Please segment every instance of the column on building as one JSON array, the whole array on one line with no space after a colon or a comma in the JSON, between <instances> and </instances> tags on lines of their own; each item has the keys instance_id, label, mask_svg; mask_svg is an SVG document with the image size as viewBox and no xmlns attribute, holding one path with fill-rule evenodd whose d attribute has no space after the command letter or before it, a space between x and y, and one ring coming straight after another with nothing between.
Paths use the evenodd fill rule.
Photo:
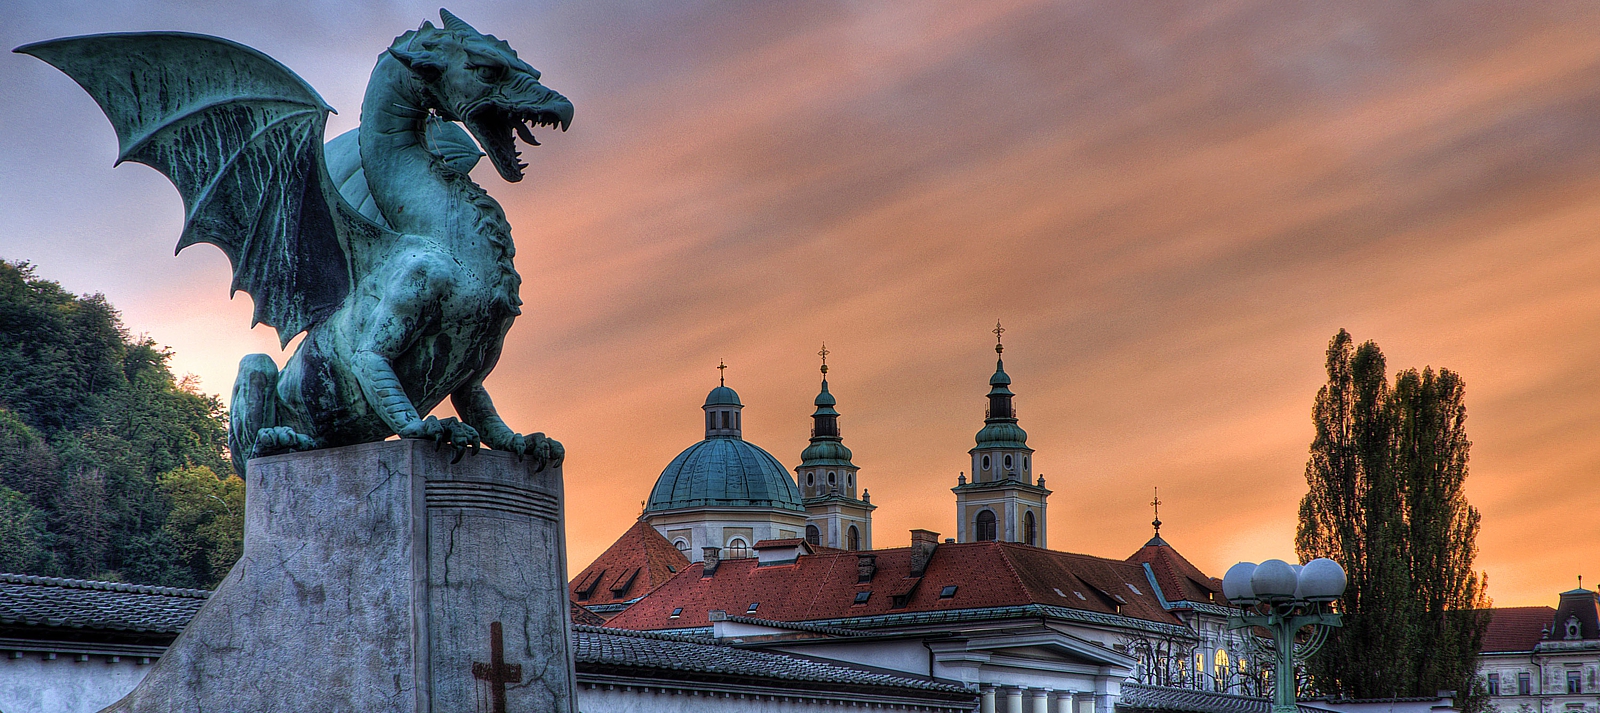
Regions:
<instances>
[{"instance_id":1,"label":"column on building","mask_svg":"<svg viewBox=\"0 0 1600 713\"><path fill-rule=\"evenodd\" d=\"M997 339L1004 330L997 325L996 369L990 380L989 404L984 426L975 437L975 446L969 451L972 477L969 482L963 473L953 491L957 495L958 542L996 541L1015 542L1041 547L1048 547L1046 508L1049 491L1042 477L1034 478L1032 466L1033 450L1026 445L1027 433L1019 426L1010 386L1012 382L1003 365L1003 345Z\"/></svg>"},{"instance_id":2,"label":"column on building","mask_svg":"<svg viewBox=\"0 0 1600 713\"><path fill-rule=\"evenodd\" d=\"M826 345L819 353L822 357L820 390L814 402L813 425L809 445L802 451L800 464L794 469L807 515L806 538L811 545L850 550L872 550L871 515L876 506L871 504L869 495L858 479L858 468L853 462L853 454L843 443L838 421L837 401L829 390Z\"/></svg>"}]
</instances>

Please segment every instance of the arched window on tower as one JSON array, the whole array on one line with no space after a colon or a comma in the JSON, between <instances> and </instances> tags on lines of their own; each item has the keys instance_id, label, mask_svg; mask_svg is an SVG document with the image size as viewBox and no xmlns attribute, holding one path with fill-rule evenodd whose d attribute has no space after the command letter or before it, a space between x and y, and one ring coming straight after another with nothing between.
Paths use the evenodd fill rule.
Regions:
<instances>
[{"instance_id":1,"label":"arched window on tower","mask_svg":"<svg viewBox=\"0 0 1600 713\"><path fill-rule=\"evenodd\" d=\"M687 556L689 548L688 542L682 539L679 539L674 542L674 546L679 552L683 553Z\"/></svg>"},{"instance_id":2,"label":"arched window on tower","mask_svg":"<svg viewBox=\"0 0 1600 713\"><path fill-rule=\"evenodd\" d=\"M1012 455L1008 454L1004 456L1003 464L1004 462L1004 468L1009 471L1013 465Z\"/></svg>"},{"instance_id":3,"label":"arched window on tower","mask_svg":"<svg viewBox=\"0 0 1600 713\"><path fill-rule=\"evenodd\" d=\"M814 525L807 525L806 530L806 541L811 545L816 546L820 546L820 530Z\"/></svg>"},{"instance_id":4,"label":"arched window on tower","mask_svg":"<svg viewBox=\"0 0 1600 713\"><path fill-rule=\"evenodd\" d=\"M1024 543L1030 545L1037 545L1037 524L1035 516L1032 511L1025 512L1024 523Z\"/></svg>"},{"instance_id":5,"label":"arched window on tower","mask_svg":"<svg viewBox=\"0 0 1600 713\"><path fill-rule=\"evenodd\" d=\"M750 551L747 543L741 538L735 538L728 543L727 553L726 559L740 559L750 557Z\"/></svg>"},{"instance_id":6,"label":"arched window on tower","mask_svg":"<svg viewBox=\"0 0 1600 713\"><path fill-rule=\"evenodd\" d=\"M853 525L848 528L847 543L847 549L852 551L861 550L860 533L856 526Z\"/></svg>"},{"instance_id":7,"label":"arched window on tower","mask_svg":"<svg viewBox=\"0 0 1600 713\"><path fill-rule=\"evenodd\" d=\"M981 470L985 472L989 471L991 466L990 456L984 455L981 461Z\"/></svg>"},{"instance_id":8,"label":"arched window on tower","mask_svg":"<svg viewBox=\"0 0 1600 713\"><path fill-rule=\"evenodd\" d=\"M978 541L994 541L997 539L996 516L992 511L986 509L979 512L975 519L975 539Z\"/></svg>"},{"instance_id":9,"label":"arched window on tower","mask_svg":"<svg viewBox=\"0 0 1600 713\"><path fill-rule=\"evenodd\" d=\"M815 472L807 472L806 475L807 482L807 486L814 486L815 482Z\"/></svg>"}]
</instances>

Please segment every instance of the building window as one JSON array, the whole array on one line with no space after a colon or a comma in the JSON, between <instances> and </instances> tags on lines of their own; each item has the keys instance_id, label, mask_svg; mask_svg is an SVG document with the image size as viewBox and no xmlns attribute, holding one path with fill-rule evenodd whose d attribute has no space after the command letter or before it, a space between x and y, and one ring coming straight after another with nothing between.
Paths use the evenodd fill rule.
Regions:
<instances>
[{"instance_id":1,"label":"building window","mask_svg":"<svg viewBox=\"0 0 1600 713\"><path fill-rule=\"evenodd\" d=\"M708 412L706 414L706 428L709 430L715 429L715 412Z\"/></svg>"},{"instance_id":2,"label":"building window","mask_svg":"<svg viewBox=\"0 0 1600 713\"><path fill-rule=\"evenodd\" d=\"M1226 651L1222 649L1218 649L1215 654L1214 658L1215 668L1215 673L1218 683L1218 689L1225 692L1228 686L1230 660Z\"/></svg>"},{"instance_id":3,"label":"building window","mask_svg":"<svg viewBox=\"0 0 1600 713\"><path fill-rule=\"evenodd\" d=\"M733 412L733 428L737 430L740 428L740 412Z\"/></svg>"},{"instance_id":4,"label":"building window","mask_svg":"<svg viewBox=\"0 0 1600 713\"><path fill-rule=\"evenodd\" d=\"M1531 678L1530 672L1519 672L1517 675L1517 695L1526 696L1532 695Z\"/></svg>"},{"instance_id":5,"label":"building window","mask_svg":"<svg viewBox=\"0 0 1600 713\"><path fill-rule=\"evenodd\" d=\"M990 457L987 455L983 455L981 462L981 470L986 472L990 470Z\"/></svg>"},{"instance_id":6,"label":"building window","mask_svg":"<svg viewBox=\"0 0 1600 713\"><path fill-rule=\"evenodd\" d=\"M1499 673L1488 673L1486 679L1486 686L1489 696L1500 696L1499 677Z\"/></svg>"},{"instance_id":7,"label":"building window","mask_svg":"<svg viewBox=\"0 0 1600 713\"><path fill-rule=\"evenodd\" d=\"M725 429L729 428L729 413L726 411L722 411L720 416L721 428Z\"/></svg>"},{"instance_id":8,"label":"building window","mask_svg":"<svg viewBox=\"0 0 1600 713\"><path fill-rule=\"evenodd\" d=\"M689 545L687 541L680 539L674 542L674 546L679 552L687 554L689 550Z\"/></svg>"},{"instance_id":9,"label":"building window","mask_svg":"<svg viewBox=\"0 0 1600 713\"><path fill-rule=\"evenodd\" d=\"M1582 688L1581 671L1566 671L1566 688L1568 694L1582 694Z\"/></svg>"},{"instance_id":10,"label":"building window","mask_svg":"<svg viewBox=\"0 0 1600 713\"><path fill-rule=\"evenodd\" d=\"M836 473L832 471L828 471L827 476L828 484L831 486L836 484Z\"/></svg>"},{"instance_id":11,"label":"building window","mask_svg":"<svg viewBox=\"0 0 1600 713\"><path fill-rule=\"evenodd\" d=\"M978 541L995 541L997 538L996 525L996 516L992 511L985 509L978 513L975 520L975 539Z\"/></svg>"},{"instance_id":12,"label":"building window","mask_svg":"<svg viewBox=\"0 0 1600 713\"><path fill-rule=\"evenodd\" d=\"M683 607L678 607L673 609L672 613L670 614L669 618L676 619L680 617L683 611Z\"/></svg>"},{"instance_id":13,"label":"building window","mask_svg":"<svg viewBox=\"0 0 1600 713\"><path fill-rule=\"evenodd\" d=\"M1024 523L1024 543L1030 545L1037 545L1037 526L1036 519L1032 511L1025 512Z\"/></svg>"},{"instance_id":14,"label":"building window","mask_svg":"<svg viewBox=\"0 0 1600 713\"><path fill-rule=\"evenodd\" d=\"M739 559L749 557L749 550L748 545L742 538L735 538L728 543L726 559Z\"/></svg>"},{"instance_id":15,"label":"building window","mask_svg":"<svg viewBox=\"0 0 1600 713\"><path fill-rule=\"evenodd\" d=\"M1013 461L1012 456L1009 454L1005 455L1003 460L1004 468L1008 470L1012 469Z\"/></svg>"},{"instance_id":16,"label":"building window","mask_svg":"<svg viewBox=\"0 0 1600 713\"><path fill-rule=\"evenodd\" d=\"M853 487L854 483L853 482L853 475L848 473L846 475L846 483L847 487Z\"/></svg>"},{"instance_id":17,"label":"building window","mask_svg":"<svg viewBox=\"0 0 1600 713\"><path fill-rule=\"evenodd\" d=\"M820 545L820 530L814 525L807 525L806 530L806 541L812 546Z\"/></svg>"},{"instance_id":18,"label":"building window","mask_svg":"<svg viewBox=\"0 0 1600 713\"><path fill-rule=\"evenodd\" d=\"M1023 467L1024 471L1028 470L1030 466L1029 461L1029 457L1025 455L1023 457Z\"/></svg>"},{"instance_id":19,"label":"building window","mask_svg":"<svg viewBox=\"0 0 1600 713\"><path fill-rule=\"evenodd\" d=\"M871 591L861 591L854 594L853 605L857 605L866 604L870 598L871 594Z\"/></svg>"},{"instance_id":20,"label":"building window","mask_svg":"<svg viewBox=\"0 0 1600 713\"><path fill-rule=\"evenodd\" d=\"M747 609L746 614L752 614L757 612L759 606L759 602L752 602Z\"/></svg>"},{"instance_id":21,"label":"building window","mask_svg":"<svg viewBox=\"0 0 1600 713\"><path fill-rule=\"evenodd\" d=\"M940 590L939 597L941 599L950 599L954 597L958 589L958 585L947 585Z\"/></svg>"},{"instance_id":22,"label":"building window","mask_svg":"<svg viewBox=\"0 0 1600 713\"><path fill-rule=\"evenodd\" d=\"M847 541L847 549L853 551L861 549L860 534L856 526L852 525L848 528Z\"/></svg>"},{"instance_id":23,"label":"building window","mask_svg":"<svg viewBox=\"0 0 1600 713\"><path fill-rule=\"evenodd\" d=\"M814 486L815 482L815 472L807 472L806 476L807 480L807 486Z\"/></svg>"}]
</instances>

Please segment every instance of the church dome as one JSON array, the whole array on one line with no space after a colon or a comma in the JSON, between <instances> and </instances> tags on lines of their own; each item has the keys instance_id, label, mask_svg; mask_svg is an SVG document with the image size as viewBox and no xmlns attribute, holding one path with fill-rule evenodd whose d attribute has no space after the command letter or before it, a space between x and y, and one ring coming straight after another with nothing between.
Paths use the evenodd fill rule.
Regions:
<instances>
[{"instance_id":1,"label":"church dome","mask_svg":"<svg viewBox=\"0 0 1600 713\"><path fill-rule=\"evenodd\" d=\"M765 507L804 512L798 486L781 463L763 449L739 438L713 437L694 444L678 455L662 472L652 490L645 512L651 512L693 507ZM719 387L731 394L733 390Z\"/></svg>"},{"instance_id":2,"label":"church dome","mask_svg":"<svg viewBox=\"0 0 1600 713\"><path fill-rule=\"evenodd\" d=\"M711 389L705 402L705 406L725 405L742 406L739 396L734 390L723 385Z\"/></svg>"}]
</instances>

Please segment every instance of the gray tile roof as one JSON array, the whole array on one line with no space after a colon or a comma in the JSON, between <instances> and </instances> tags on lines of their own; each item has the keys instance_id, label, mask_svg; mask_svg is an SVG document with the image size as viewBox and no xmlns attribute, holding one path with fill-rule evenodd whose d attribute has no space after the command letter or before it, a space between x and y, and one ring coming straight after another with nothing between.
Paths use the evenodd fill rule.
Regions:
<instances>
[{"instance_id":1,"label":"gray tile roof","mask_svg":"<svg viewBox=\"0 0 1600 713\"><path fill-rule=\"evenodd\" d=\"M575 659L579 670L610 667L699 675L745 679L822 684L829 687L851 686L933 692L971 696L976 694L960 686L894 672L852 666L795 655L737 648L713 644L699 638L574 625Z\"/></svg>"},{"instance_id":2,"label":"gray tile roof","mask_svg":"<svg viewBox=\"0 0 1600 713\"><path fill-rule=\"evenodd\" d=\"M62 628L177 635L193 617L209 595L207 591L0 573L0 626Z\"/></svg>"},{"instance_id":3,"label":"gray tile roof","mask_svg":"<svg viewBox=\"0 0 1600 713\"><path fill-rule=\"evenodd\" d=\"M1272 706L1271 699L1198 690L1130 683L1124 683L1121 688L1121 697L1115 707L1120 711L1165 711L1175 713L1270 713ZM1322 710L1300 705L1299 713L1328 713Z\"/></svg>"}]
</instances>

